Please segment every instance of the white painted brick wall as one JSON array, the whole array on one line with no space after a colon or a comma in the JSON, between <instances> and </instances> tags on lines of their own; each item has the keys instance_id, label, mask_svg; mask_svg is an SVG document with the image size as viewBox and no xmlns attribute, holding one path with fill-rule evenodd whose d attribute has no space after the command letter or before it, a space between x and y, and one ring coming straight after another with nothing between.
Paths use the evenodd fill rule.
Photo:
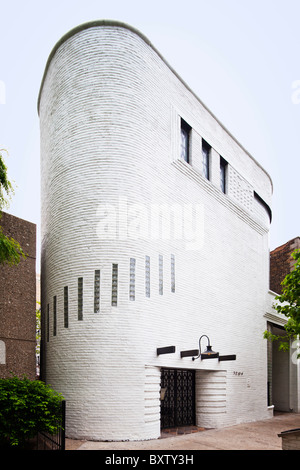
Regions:
<instances>
[{"instance_id":1,"label":"white painted brick wall","mask_svg":"<svg viewBox=\"0 0 300 470\"><path fill-rule=\"evenodd\" d=\"M267 417L267 346L261 335L265 328L264 312L268 287L268 217L252 210L250 194L254 190L270 205L272 189L269 177L200 102L144 38L129 28L110 24L85 27L61 41L51 56L41 89L39 108L41 132L42 238L42 307L44 316L48 302L50 307L50 339L46 346L46 380L67 399L67 435L74 438L113 440L157 438L159 434L160 367L196 368L197 374L196 403L200 401L205 386L201 379L207 373L226 378L226 410L210 421L211 426L220 426ZM155 203L184 207L188 204L202 207L205 223L197 227L202 243L198 250L190 250L185 239L135 239L121 232L122 239L104 236L102 222L109 213L110 229L121 222L132 229ZM236 362L198 361L180 357L180 350L198 348L198 338L206 333L220 354L237 354ZM192 126L195 136L191 166L179 160L180 116ZM225 158L232 169L231 185L239 180L247 191L246 204L241 196L241 187L232 188L226 196L219 190L219 155ZM212 181L207 181L200 173L202 154L196 152L202 137L212 146ZM111 277L112 263L118 264L118 307L111 307ZM94 272L101 269L100 313L94 314ZM83 277L83 321L77 321L77 277ZM135 301L129 301L130 258L136 258ZM63 326L63 286L69 286L69 328ZM145 255L150 255L151 297L145 297ZM170 255L175 254L176 291L171 293ZM159 255L164 255L163 295L159 294ZM156 347L176 345L176 353L157 357ZM57 296L57 336L53 336L53 295ZM199 406L196 413L201 427L201 413Z\"/></svg>"}]
</instances>

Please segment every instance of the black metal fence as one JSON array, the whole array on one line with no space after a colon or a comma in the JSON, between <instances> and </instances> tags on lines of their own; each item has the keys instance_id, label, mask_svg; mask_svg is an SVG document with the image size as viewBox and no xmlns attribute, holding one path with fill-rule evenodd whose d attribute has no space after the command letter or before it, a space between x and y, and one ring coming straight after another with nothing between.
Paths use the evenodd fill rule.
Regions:
<instances>
[{"instance_id":1,"label":"black metal fence","mask_svg":"<svg viewBox=\"0 0 300 470\"><path fill-rule=\"evenodd\" d=\"M36 441L35 450L65 450L65 426L66 406L66 402L63 400L61 403L61 415L57 423L58 427L58 431L56 435L51 435L47 433L39 432L37 436Z\"/></svg>"}]
</instances>

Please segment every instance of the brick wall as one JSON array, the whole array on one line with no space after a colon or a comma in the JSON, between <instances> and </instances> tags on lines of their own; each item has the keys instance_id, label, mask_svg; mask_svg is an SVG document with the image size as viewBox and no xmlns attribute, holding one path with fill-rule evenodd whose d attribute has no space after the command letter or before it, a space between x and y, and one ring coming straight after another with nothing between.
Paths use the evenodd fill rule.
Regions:
<instances>
[{"instance_id":1,"label":"brick wall","mask_svg":"<svg viewBox=\"0 0 300 470\"><path fill-rule=\"evenodd\" d=\"M216 415L207 399L202 408L201 380L197 380L197 418L199 426L208 408L212 411L205 420L207 426L214 427L267 417L267 399L266 342L262 336L268 281L269 251L268 246L269 214L254 196L254 191L270 206L272 184L269 176L208 110L144 37L131 28L118 24L100 23L82 27L64 37L51 54L41 88L39 103L41 135L42 238L41 271L45 379L67 399L67 436L79 438L117 440L159 438L160 416L159 374L162 367L194 369L207 380L205 391L221 376L224 391L217 396L223 407ZM177 207L190 219L190 208L194 211L194 226L185 225L185 231L157 236L152 217L158 204L169 211ZM237 354L237 362L203 361L180 357L180 350L196 349L201 334L207 334L220 354ZM180 158L180 130L181 118L191 126L190 165ZM210 181L202 175L202 138L211 146ZM220 190L220 156L228 162L227 195ZM157 356L156 348L176 345L176 353ZM79 277L82 284L79 317ZM95 289L95 273L99 270L100 276Z\"/></svg>"},{"instance_id":2,"label":"brick wall","mask_svg":"<svg viewBox=\"0 0 300 470\"><path fill-rule=\"evenodd\" d=\"M282 288L281 284L286 275L292 270L295 260L291 257L291 253L296 249L300 249L300 237L296 237L283 245L276 248L270 254L270 289L274 292L278 294L282 294Z\"/></svg>"},{"instance_id":3,"label":"brick wall","mask_svg":"<svg viewBox=\"0 0 300 470\"><path fill-rule=\"evenodd\" d=\"M36 226L29 222L13 216L7 213L2 213L2 217L0 221L4 234L17 240L20 244L23 250L28 256L25 260L21 259L20 263L16 266L0 265L0 341L6 357L4 363L0 363L0 378L10 377L11 373L21 377L25 374L30 379L35 379L35 348L36 344L35 335L36 285L36 280L35 276L36 270Z\"/></svg>"}]
</instances>

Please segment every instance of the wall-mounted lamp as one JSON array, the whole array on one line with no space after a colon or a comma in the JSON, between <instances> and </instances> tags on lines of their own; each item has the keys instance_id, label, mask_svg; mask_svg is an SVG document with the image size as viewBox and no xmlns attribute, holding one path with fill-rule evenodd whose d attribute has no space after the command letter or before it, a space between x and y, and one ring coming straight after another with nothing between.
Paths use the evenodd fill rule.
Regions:
<instances>
[{"instance_id":1,"label":"wall-mounted lamp","mask_svg":"<svg viewBox=\"0 0 300 470\"><path fill-rule=\"evenodd\" d=\"M206 335L202 335L199 339L199 354L197 357L193 357L192 359L193 361L199 358L204 359L208 359L217 358L219 357L219 353L212 350L212 346L210 344L210 340L208 336ZM204 352L201 352L201 339L204 337L206 337L208 342L206 349Z\"/></svg>"}]
</instances>

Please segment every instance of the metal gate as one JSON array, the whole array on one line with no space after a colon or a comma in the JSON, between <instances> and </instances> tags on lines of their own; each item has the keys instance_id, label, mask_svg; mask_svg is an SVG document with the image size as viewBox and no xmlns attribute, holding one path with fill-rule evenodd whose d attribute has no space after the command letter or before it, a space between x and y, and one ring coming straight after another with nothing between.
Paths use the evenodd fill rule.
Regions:
<instances>
[{"instance_id":1,"label":"metal gate","mask_svg":"<svg viewBox=\"0 0 300 470\"><path fill-rule=\"evenodd\" d=\"M195 425L195 370L171 369L167 369L161 368L161 428L163 429L173 427Z\"/></svg>"}]
</instances>

